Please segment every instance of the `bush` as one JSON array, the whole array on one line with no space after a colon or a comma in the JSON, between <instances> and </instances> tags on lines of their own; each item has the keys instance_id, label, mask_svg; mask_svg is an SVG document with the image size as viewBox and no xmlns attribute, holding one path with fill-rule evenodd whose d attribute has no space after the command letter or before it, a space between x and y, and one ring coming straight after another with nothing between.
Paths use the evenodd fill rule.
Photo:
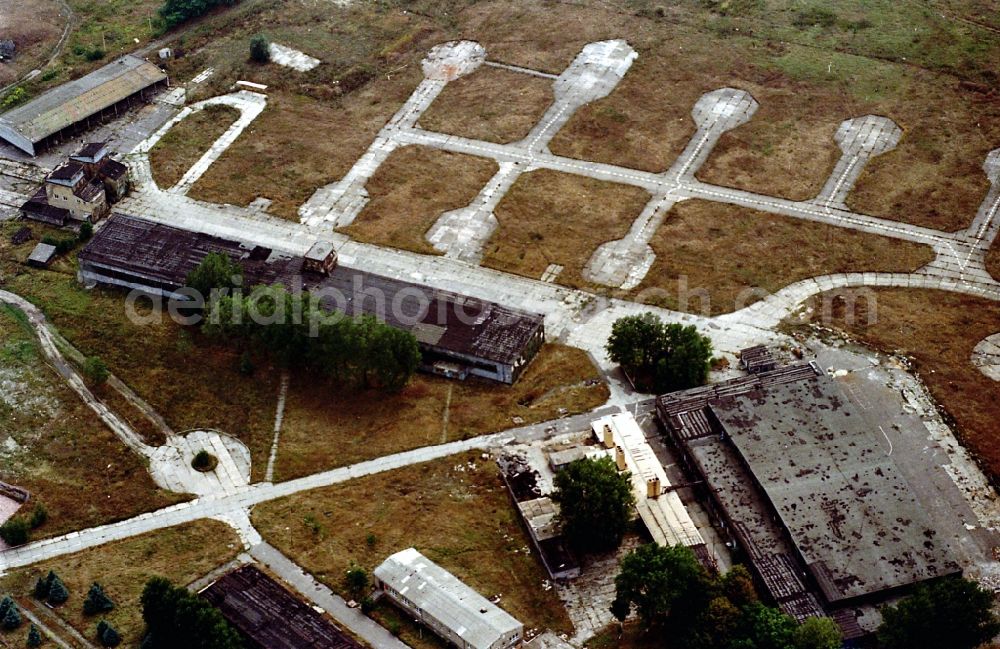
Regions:
<instances>
[{"instance_id":1,"label":"bush","mask_svg":"<svg viewBox=\"0 0 1000 649\"><path fill-rule=\"evenodd\" d=\"M217 464L217 458L205 450L202 450L197 452L192 461L192 467L196 470L202 472L207 472L213 470Z\"/></svg>"},{"instance_id":2,"label":"bush","mask_svg":"<svg viewBox=\"0 0 1000 649\"><path fill-rule=\"evenodd\" d=\"M78 241L78 238L70 237L58 238L52 235L43 236L42 242L55 247L57 254L65 254L69 252L74 248Z\"/></svg>"},{"instance_id":3,"label":"bush","mask_svg":"<svg viewBox=\"0 0 1000 649\"><path fill-rule=\"evenodd\" d=\"M105 620L101 620L97 626L97 637L102 646L107 647L117 647L121 642L121 638L119 633Z\"/></svg>"},{"instance_id":4,"label":"bush","mask_svg":"<svg viewBox=\"0 0 1000 649\"><path fill-rule=\"evenodd\" d=\"M83 242L88 240L92 237L93 233L93 227L92 223L88 221L84 221L81 225L78 237L79 241Z\"/></svg>"},{"instance_id":5,"label":"bush","mask_svg":"<svg viewBox=\"0 0 1000 649\"><path fill-rule=\"evenodd\" d=\"M48 519L48 514L47 510L43 504L37 503L33 509L30 521L30 525L31 529L37 529L46 523Z\"/></svg>"},{"instance_id":6,"label":"bush","mask_svg":"<svg viewBox=\"0 0 1000 649\"><path fill-rule=\"evenodd\" d=\"M94 615L100 613L105 613L114 609L114 602L108 597L100 583L94 582L90 588L83 604L83 610L86 615Z\"/></svg>"},{"instance_id":7,"label":"bush","mask_svg":"<svg viewBox=\"0 0 1000 649\"><path fill-rule=\"evenodd\" d=\"M370 615L375 607L375 601L370 597L365 597L360 604L360 608L361 612L365 615Z\"/></svg>"},{"instance_id":8,"label":"bush","mask_svg":"<svg viewBox=\"0 0 1000 649\"><path fill-rule=\"evenodd\" d=\"M38 578L34 588L34 597L39 600L43 601L47 599L49 593L52 580L55 576L54 572L50 571L47 576Z\"/></svg>"},{"instance_id":9,"label":"bush","mask_svg":"<svg viewBox=\"0 0 1000 649\"><path fill-rule=\"evenodd\" d=\"M69 599L69 592L65 585L59 577L54 575L54 573L50 573L53 577L49 585L47 600L50 605L57 606L63 604Z\"/></svg>"},{"instance_id":10,"label":"bush","mask_svg":"<svg viewBox=\"0 0 1000 649\"><path fill-rule=\"evenodd\" d=\"M99 356L92 356L85 359L83 367L83 372L88 381L91 385L98 386L103 385L108 380L110 373L106 365Z\"/></svg>"},{"instance_id":11,"label":"bush","mask_svg":"<svg viewBox=\"0 0 1000 649\"><path fill-rule=\"evenodd\" d=\"M258 34L251 39L249 47L251 60L258 63L269 63L271 58L270 51L270 44L268 40L265 36Z\"/></svg>"},{"instance_id":12,"label":"bush","mask_svg":"<svg viewBox=\"0 0 1000 649\"><path fill-rule=\"evenodd\" d=\"M42 637L37 627L33 623L29 629L26 641L27 648L36 648L42 645L43 641Z\"/></svg>"},{"instance_id":13,"label":"bush","mask_svg":"<svg viewBox=\"0 0 1000 649\"><path fill-rule=\"evenodd\" d=\"M5 630L10 631L17 629L22 623L22 618L16 604L12 604L6 611L2 620L2 625Z\"/></svg>"},{"instance_id":14,"label":"bush","mask_svg":"<svg viewBox=\"0 0 1000 649\"><path fill-rule=\"evenodd\" d=\"M28 100L30 96L24 87L18 86L6 94L0 101L0 110L4 110L11 108Z\"/></svg>"},{"instance_id":15,"label":"bush","mask_svg":"<svg viewBox=\"0 0 1000 649\"><path fill-rule=\"evenodd\" d=\"M158 11L167 29L172 28L188 20L202 15L219 6L233 6L240 0L166 0Z\"/></svg>"},{"instance_id":16,"label":"bush","mask_svg":"<svg viewBox=\"0 0 1000 649\"><path fill-rule=\"evenodd\" d=\"M354 566L345 572L344 586L353 599L357 600L363 595L369 584L369 578L367 573L364 569Z\"/></svg>"},{"instance_id":17,"label":"bush","mask_svg":"<svg viewBox=\"0 0 1000 649\"><path fill-rule=\"evenodd\" d=\"M10 519L0 526L0 537L6 543L11 546L23 545L30 540L30 525L28 521L22 517L18 516Z\"/></svg>"}]
</instances>

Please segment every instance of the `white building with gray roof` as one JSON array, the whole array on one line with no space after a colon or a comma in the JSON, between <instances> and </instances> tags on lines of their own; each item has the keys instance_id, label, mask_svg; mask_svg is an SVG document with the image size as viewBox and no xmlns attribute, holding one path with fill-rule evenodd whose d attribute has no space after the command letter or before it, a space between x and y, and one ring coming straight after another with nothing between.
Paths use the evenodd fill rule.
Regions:
<instances>
[{"instance_id":1,"label":"white building with gray roof","mask_svg":"<svg viewBox=\"0 0 1000 649\"><path fill-rule=\"evenodd\" d=\"M505 649L519 646L523 639L523 624L413 548L409 548L392 555L374 570L378 597L384 595L390 598L394 603L443 639L459 649Z\"/></svg>"}]
</instances>

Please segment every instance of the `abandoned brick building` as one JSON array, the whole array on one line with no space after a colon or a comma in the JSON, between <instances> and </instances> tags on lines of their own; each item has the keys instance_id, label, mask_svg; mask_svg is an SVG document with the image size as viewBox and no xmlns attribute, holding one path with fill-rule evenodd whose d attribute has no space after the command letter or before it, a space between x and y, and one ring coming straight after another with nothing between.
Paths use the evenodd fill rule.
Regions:
<instances>
[{"instance_id":1,"label":"abandoned brick building","mask_svg":"<svg viewBox=\"0 0 1000 649\"><path fill-rule=\"evenodd\" d=\"M95 142L86 144L74 154L70 156L69 161L58 167L48 175L43 186L20 208L24 218L34 220L61 227L86 221L94 223L108 215L111 205L127 193L129 186L127 168L121 163L111 158L105 142Z\"/></svg>"},{"instance_id":2,"label":"abandoned brick building","mask_svg":"<svg viewBox=\"0 0 1000 649\"><path fill-rule=\"evenodd\" d=\"M321 306L353 316L372 315L398 328L412 332L419 343L423 354L422 370L452 378L476 376L508 384L514 383L545 341L544 317L490 302L366 272L337 264L333 246L315 246L304 257L160 224L132 216L113 214L78 255L80 281L87 285L102 284L138 290L167 299L191 300L182 290L188 275L211 252L226 254L244 269L244 286L280 284L290 288L299 287L319 297ZM320 251L327 256L318 260Z\"/></svg>"}]
</instances>

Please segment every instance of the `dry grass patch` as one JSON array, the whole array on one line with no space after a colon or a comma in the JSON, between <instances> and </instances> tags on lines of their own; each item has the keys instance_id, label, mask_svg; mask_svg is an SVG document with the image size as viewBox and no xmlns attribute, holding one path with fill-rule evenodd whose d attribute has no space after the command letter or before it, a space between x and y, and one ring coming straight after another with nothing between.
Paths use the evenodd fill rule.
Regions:
<instances>
[{"instance_id":1,"label":"dry grass patch","mask_svg":"<svg viewBox=\"0 0 1000 649\"><path fill-rule=\"evenodd\" d=\"M22 313L6 306L0 306L0 454L3 466L3 480L28 489L34 502L42 503L49 512L49 521L34 534L37 538L52 536L129 517L183 500L181 496L159 490L148 475L145 463L119 440L46 363L33 332ZM30 504L24 510L30 513Z\"/></svg>"},{"instance_id":2,"label":"dry grass patch","mask_svg":"<svg viewBox=\"0 0 1000 649\"><path fill-rule=\"evenodd\" d=\"M642 300L675 309L716 315L736 310L761 299L760 292L773 293L798 280L831 273L872 271L893 272L910 272L934 260L934 253L929 247L823 224L810 222L707 201L689 200L675 205L651 243L658 258L634 296Z\"/></svg>"},{"instance_id":3,"label":"dry grass patch","mask_svg":"<svg viewBox=\"0 0 1000 649\"><path fill-rule=\"evenodd\" d=\"M346 595L343 583L345 571L355 564L369 572L392 553L413 546L484 596L502 595L499 605L530 628L549 628L559 631L571 631L571 624L555 591L541 588L547 575L532 553L493 461L472 452L356 480L343 485L300 493L291 497L256 506L252 520L265 538L331 588Z\"/></svg>"},{"instance_id":4,"label":"dry grass patch","mask_svg":"<svg viewBox=\"0 0 1000 649\"><path fill-rule=\"evenodd\" d=\"M271 444L274 412L278 391L278 372L262 366L252 377L238 372L239 356L235 349L212 344L201 337L197 331L174 324L166 314L150 323L132 322L126 315L124 293L101 289L85 290L78 283L70 260L64 270L41 272L10 264L0 257L0 270L9 271L3 286L25 297L41 307L52 324L85 356L100 356L110 369L163 416L169 426L178 432L198 428L218 429L237 437L247 444L253 456L254 476L262 477Z\"/></svg>"},{"instance_id":5,"label":"dry grass patch","mask_svg":"<svg viewBox=\"0 0 1000 649\"><path fill-rule=\"evenodd\" d=\"M913 358L917 372L934 397L955 421L957 434L964 444L981 462L994 479L1000 476L1000 440L996 423L1000 417L1000 404L997 400L997 383L980 372L969 360L975 347L984 337L1000 332L1000 303L955 293L909 289L871 289L876 299L877 311L864 300L858 300L853 323L849 322L843 300L833 300L833 321L822 324L844 329L871 346L892 352L898 351ZM825 294L816 299L832 301L833 295ZM876 321L868 325L869 318Z\"/></svg>"},{"instance_id":6,"label":"dry grass patch","mask_svg":"<svg viewBox=\"0 0 1000 649\"><path fill-rule=\"evenodd\" d=\"M565 267L556 281L569 286L585 286L581 273L591 255L602 243L623 237L651 197L647 192L639 188L548 170L540 170L521 175L494 211L500 226L486 246L483 265L537 279L551 263Z\"/></svg>"},{"instance_id":7,"label":"dry grass patch","mask_svg":"<svg viewBox=\"0 0 1000 649\"><path fill-rule=\"evenodd\" d=\"M496 172L499 166L492 160L419 146L406 146L393 152L379 168L366 185L371 199L352 224L340 230L359 241L403 249L425 254L438 254L423 236L443 212L467 206Z\"/></svg>"},{"instance_id":8,"label":"dry grass patch","mask_svg":"<svg viewBox=\"0 0 1000 649\"><path fill-rule=\"evenodd\" d=\"M507 429L514 426L514 416L528 424L560 417L560 407L575 413L591 410L607 401L608 391L586 353L574 348L557 345L545 345L514 386L508 387L477 379L460 382L418 374L402 392L391 396L376 392L349 393L319 381L293 380L288 393L280 446L275 468L277 480L285 480L393 453Z\"/></svg>"},{"instance_id":9,"label":"dry grass patch","mask_svg":"<svg viewBox=\"0 0 1000 649\"><path fill-rule=\"evenodd\" d=\"M701 181L793 200L809 200L819 194L842 154L833 137L843 119L843 106L826 104L824 110L809 102L810 96L797 93L797 84L783 84L777 79L777 88L760 89L755 93L763 103L751 122L723 135L713 153L697 175Z\"/></svg>"},{"instance_id":10,"label":"dry grass patch","mask_svg":"<svg viewBox=\"0 0 1000 649\"><path fill-rule=\"evenodd\" d=\"M194 164L207 152L210 147L240 116L240 112L231 106L216 104L211 104L190 115L172 127L150 151L149 157L154 180L161 189L172 188Z\"/></svg>"},{"instance_id":11,"label":"dry grass patch","mask_svg":"<svg viewBox=\"0 0 1000 649\"><path fill-rule=\"evenodd\" d=\"M498 143L509 143L523 139L541 118L545 111L554 101L553 80L483 65L474 72L448 84L419 120L419 125L429 130Z\"/></svg>"},{"instance_id":12,"label":"dry grass patch","mask_svg":"<svg viewBox=\"0 0 1000 649\"><path fill-rule=\"evenodd\" d=\"M412 72L401 74L390 82L369 85L338 103L322 101L306 96L277 91L269 93L268 107L188 192L194 198L211 202L247 205L257 197L265 197L274 201L268 211L278 216L297 222L299 208L317 189L341 178L365 151L380 128L399 107L415 85Z\"/></svg>"},{"instance_id":13,"label":"dry grass patch","mask_svg":"<svg viewBox=\"0 0 1000 649\"><path fill-rule=\"evenodd\" d=\"M97 622L106 618L122 635L124 646L137 647L145 628L141 613L140 596L146 582L155 575L165 577L182 586L201 577L220 565L233 559L243 548L233 529L216 521L203 520L146 534L44 562L8 575L0 583L2 589L35 608L43 606L31 597L35 581L53 569L64 582L70 593L69 602L53 610L88 639L94 639ZM81 610L90 584L98 581L115 604L115 609L106 615L85 616Z\"/></svg>"},{"instance_id":14,"label":"dry grass patch","mask_svg":"<svg viewBox=\"0 0 1000 649\"><path fill-rule=\"evenodd\" d=\"M987 252L985 262L987 270L994 279L1000 281L1000 242L996 242Z\"/></svg>"}]
</instances>

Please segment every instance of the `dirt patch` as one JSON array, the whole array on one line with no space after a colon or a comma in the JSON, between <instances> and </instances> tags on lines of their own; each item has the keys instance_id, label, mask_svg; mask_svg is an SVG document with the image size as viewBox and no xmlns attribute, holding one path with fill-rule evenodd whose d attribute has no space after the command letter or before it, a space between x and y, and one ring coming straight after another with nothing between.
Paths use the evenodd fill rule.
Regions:
<instances>
[{"instance_id":1,"label":"dirt patch","mask_svg":"<svg viewBox=\"0 0 1000 649\"><path fill-rule=\"evenodd\" d=\"M553 80L483 65L476 71L449 84L420 118L418 125L429 130L498 143L509 143L523 139L540 120L545 111L554 101L552 86Z\"/></svg>"},{"instance_id":2,"label":"dirt patch","mask_svg":"<svg viewBox=\"0 0 1000 649\"><path fill-rule=\"evenodd\" d=\"M180 585L186 585L235 557L243 547L233 530L220 522L204 520L150 533L127 540L115 542L41 563L6 576L1 582L3 589L36 609L45 606L32 597L35 581L52 570L59 574L71 595L67 603L52 610L87 638L94 638L97 621L106 618L123 637L123 646L138 646L145 628L142 616L140 597L146 582L155 575L165 577ZM102 615L86 616L82 613L83 602L90 587L96 581L100 583L115 605L114 611Z\"/></svg>"},{"instance_id":3,"label":"dirt patch","mask_svg":"<svg viewBox=\"0 0 1000 649\"><path fill-rule=\"evenodd\" d=\"M60 6L57 0L43 0L27 3L22 0L0 0L0 38L13 40L17 49L14 59L0 63L0 86L8 85L30 71L39 67L50 57L60 38L66 19L60 12Z\"/></svg>"},{"instance_id":4,"label":"dirt patch","mask_svg":"<svg viewBox=\"0 0 1000 649\"><path fill-rule=\"evenodd\" d=\"M526 424L560 417L560 409L575 413L591 410L607 401L608 390L585 352L565 346L546 345L513 387L472 379L462 382L418 374L400 394L336 392L321 383L293 380L287 396L285 417L276 465L276 480L286 480L349 464L427 445L433 445L515 427L515 416Z\"/></svg>"},{"instance_id":5,"label":"dirt patch","mask_svg":"<svg viewBox=\"0 0 1000 649\"><path fill-rule=\"evenodd\" d=\"M854 324L848 323L843 301L833 301L833 321L824 324L844 329L868 344L887 351L898 351L913 358L916 370L934 397L954 420L959 438L995 479L1000 475L1000 439L996 423L1000 417L1000 406L996 398L998 384L980 372L969 360L975 347L984 337L1000 332L1000 303L948 292L901 289L873 289L878 305L874 324L868 324L872 307L861 299L854 310ZM830 300L829 294L817 299Z\"/></svg>"},{"instance_id":6,"label":"dirt patch","mask_svg":"<svg viewBox=\"0 0 1000 649\"><path fill-rule=\"evenodd\" d=\"M42 503L49 512L48 522L33 533L35 538L47 537L118 520L184 500L181 496L159 490L152 481L142 460L109 431L97 417L48 365L22 314L4 305L0 310L0 432L0 454L4 468L4 480L28 489L34 502Z\"/></svg>"},{"instance_id":7,"label":"dirt patch","mask_svg":"<svg viewBox=\"0 0 1000 649\"><path fill-rule=\"evenodd\" d=\"M678 204L673 208L651 243L658 259L632 298L673 309L715 315L736 310L801 279L830 273L874 271L891 272L910 272L934 260L934 253L930 247L827 225L759 212L739 207L698 200L689 200Z\"/></svg>"},{"instance_id":8,"label":"dirt patch","mask_svg":"<svg viewBox=\"0 0 1000 649\"><path fill-rule=\"evenodd\" d=\"M985 262L987 270L995 280L1000 281L1000 242L996 242L987 253Z\"/></svg>"},{"instance_id":9,"label":"dirt patch","mask_svg":"<svg viewBox=\"0 0 1000 649\"><path fill-rule=\"evenodd\" d=\"M476 454L465 454L364 478L339 486L311 491L255 507L252 520L265 538L334 590L344 594L343 575L353 563L369 572L392 553L413 546L487 598L500 595L499 605L525 624L526 628L551 628L557 631L571 631L571 625L555 590L543 588L546 574L532 553L493 461Z\"/></svg>"},{"instance_id":10,"label":"dirt patch","mask_svg":"<svg viewBox=\"0 0 1000 649\"><path fill-rule=\"evenodd\" d=\"M193 165L208 151L211 146L240 116L240 112L231 106L212 104L180 121L171 128L150 151L149 158L154 181L162 189L168 189L174 186Z\"/></svg>"},{"instance_id":11,"label":"dirt patch","mask_svg":"<svg viewBox=\"0 0 1000 649\"><path fill-rule=\"evenodd\" d=\"M651 197L647 192L639 188L548 170L538 170L521 175L494 211L500 226L486 245L483 265L500 270L539 279L551 263L565 267L556 281L567 286L583 286L582 271L593 252L604 242L623 237Z\"/></svg>"},{"instance_id":12,"label":"dirt patch","mask_svg":"<svg viewBox=\"0 0 1000 649\"><path fill-rule=\"evenodd\" d=\"M366 184L371 200L351 225L340 230L359 241L403 249L425 254L438 254L423 236L443 212L463 207L469 204L499 168L493 160L418 146L406 146L393 152Z\"/></svg>"}]
</instances>

